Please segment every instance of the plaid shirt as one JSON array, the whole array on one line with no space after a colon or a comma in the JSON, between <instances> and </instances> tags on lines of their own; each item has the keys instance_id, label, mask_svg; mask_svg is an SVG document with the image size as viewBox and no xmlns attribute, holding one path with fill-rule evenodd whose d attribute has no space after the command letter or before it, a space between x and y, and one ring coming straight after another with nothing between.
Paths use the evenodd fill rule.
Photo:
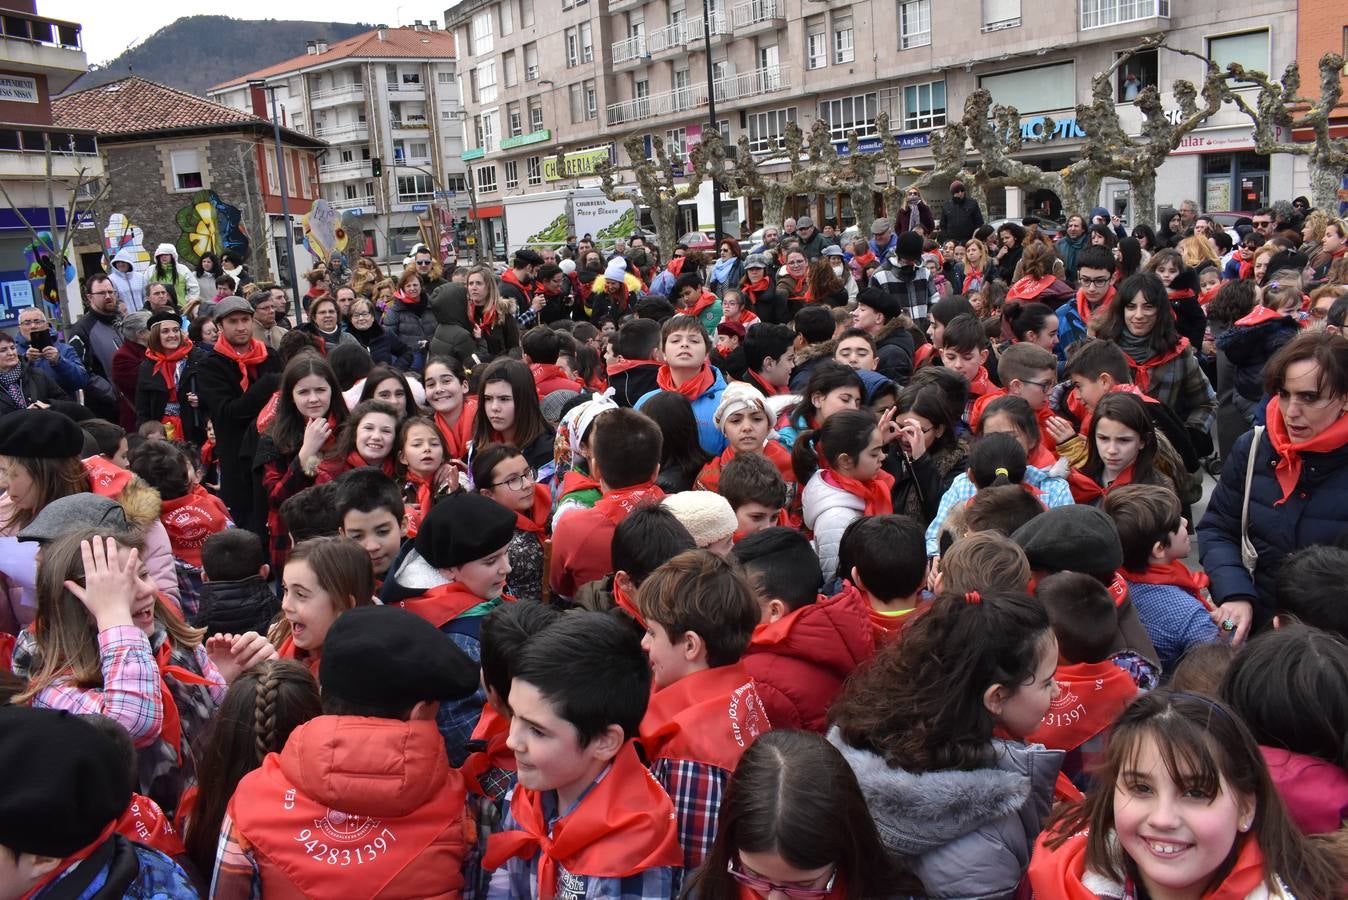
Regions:
<instances>
[{"instance_id":1,"label":"plaid shirt","mask_svg":"<svg viewBox=\"0 0 1348 900\"><path fill-rule=\"evenodd\" d=\"M98 635L103 685L102 689L78 687L61 678L38 692L33 699L32 706L67 711L77 714L99 714L112 719L125 728L138 748L150 746L159 739L163 718L159 670L148 639L139 628L127 625L102 630ZM16 674L27 674L35 645L29 632L24 632L15 648L14 667Z\"/></svg>"},{"instance_id":2,"label":"plaid shirt","mask_svg":"<svg viewBox=\"0 0 1348 900\"><path fill-rule=\"evenodd\" d=\"M1220 634L1207 609L1185 590L1174 585L1141 583L1128 580L1129 595L1141 623L1154 644L1163 672L1170 676L1185 651L1194 644L1220 640ZM1127 580L1127 573L1122 573Z\"/></svg>"},{"instance_id":3,"label":"plaid shirt","mask_svg":"<svg viewBox=\"0 0 1348 900\"><path fill-rule=\"evenodd\" d=\"M214 900L261 900L262 892L260 870L246 847L230 816L226 813L221 824L221 835L217 848L211 880L209 896Z\"/></svg>"},{"instance_id":4,"label":"plaid shirt","mask_svg":"<svg viewBox=\"0 0 1348 900\"><path fill-rule=\"evenodd\" d=\"M958 506L966 503L976 495L977 489L966 473L960 473L942 497L936 515L929 525L925 534L926 552L929 557L939 555L939 541L941 529L952 510ZM1049 508L1071 505L1075 502L1065 479L1052 476L1048 469L1027 466L1023 482L1041 491L1040 500Z\"/></svg>"},{"instance_id":5,"label":"plaid shirt","mask_svg":"<svg viewBox=\"0 0 1348 900\"><path fill-rule=\"evenodd\" d=\"M719 808L731 772L724 769L693 761L662 758L654 761L651 767L652 774L666 790L675 807L680 844L684 853L684 870L690 872L697 868L710 851L715 838Z\"/></svg>"},{"instance_id":6,"label":"plaid shirt","mask_svg":"<svg viewBox=\"0 0 1348 900\"><path fill-rule=\"evenodd\" d=\"M1193 348L1188 348L1177 358L1159 366L1150 372L1147 394L1172 410L1190 430L1209 432L1214 424L1217 405L1216 393L1200 367Z\"/></svg>"}]
</instances>

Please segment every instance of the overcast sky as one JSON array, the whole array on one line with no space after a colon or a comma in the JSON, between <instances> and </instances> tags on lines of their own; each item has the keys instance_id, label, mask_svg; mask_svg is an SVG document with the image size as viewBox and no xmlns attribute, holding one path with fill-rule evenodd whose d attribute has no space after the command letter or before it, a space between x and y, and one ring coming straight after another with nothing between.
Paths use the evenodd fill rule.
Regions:
<instances>
[{"instance_id":1,"label":"overcast sky","mask_svg":"<svg viewBox=\"0 0 1348 900\"><path fill-rule=\"evenodd\" d=\"M240 19L277 18L279 9L276 0L236 0L226 5L205 0L178 0L171 4L134 4L130 7L104 0L36 0L39 14L83 24L83 46L91 65L104 63L178 18L195 14L227 14ZM366 0L324 0L320 2L304 1L282 5L284 18L297 20L381 23L390 25L409 24L415 19L442 19L447 3L436 0L391 0L387 3L373 4Z\"/></svg>"}]
</instances>

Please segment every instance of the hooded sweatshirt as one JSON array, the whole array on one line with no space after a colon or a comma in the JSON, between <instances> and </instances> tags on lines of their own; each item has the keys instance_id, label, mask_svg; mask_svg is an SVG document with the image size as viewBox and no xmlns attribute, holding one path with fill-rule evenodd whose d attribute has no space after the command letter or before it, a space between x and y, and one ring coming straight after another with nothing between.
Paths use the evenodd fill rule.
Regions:
<instances>
[{"instance_id":1,"label":"hooded sweatshirt","mask_svg":"<svg viewBox=\"0 0 1348 900\"><path fill-rule=\"evenodd\" d=\"M119 299L126 304L128 313L144 308L146 281L145 273L137 270L135 253L128 247L123 247L114 257L109 273L109 278L118 294ZM116 263L125 263L131 266L130 271L124 272L117 267Z\"/></svg>"},{"instance_id":2,"label":"hooded sweatshirt","mask_svg":"<svg viewBox=\"0 0 1348 900\"><path fill-rule=\"evenodd\" d=\"M191 300L200 298L199 284L193 271L179 260L176 249L172 244L164 243L157 247L149 267L145 271L146 283L153 282L168 284L174 291L178 304L183 307ZM165 254L171 255L176 274L172 280L162 276L156 277L156 262L158 257Z\"/></svg>"}]
</instances>

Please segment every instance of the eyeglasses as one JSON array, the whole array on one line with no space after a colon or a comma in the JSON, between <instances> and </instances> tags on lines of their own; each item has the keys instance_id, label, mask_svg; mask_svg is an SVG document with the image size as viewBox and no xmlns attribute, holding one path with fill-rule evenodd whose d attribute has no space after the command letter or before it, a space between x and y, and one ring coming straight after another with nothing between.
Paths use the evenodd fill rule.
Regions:
<instances>
[{"instance_id":1,"label":"eyeglasses","mask_svg":"<svg viewBox=\"0 0 1348 900\"><path fill-rule=\"evenodd\" d=\"M485 488L492 488L502 486L514 491L522 491L533 485L536 481L537 473L532 467L521 473L511 476L500 482L486 485Z\"/></svg>"},{"instance_id":2,"label":"eyeglasses","mask_svg":"<svg viewBox=\"0 0 1348 900\"><path fill-rule=\"evenodd\" d=\"M369 311L359 311L350 313L350 318L354 320L357 319L373 319L373 313Z\"/></svg>"},{"instance_id":3,"label":"eyeglasses","mask_svg":"<svg viewBox=\"0 0 1348 900\"><path fill-rule=\"evenodd\" d=\"M1086 277L1078 278L1078 284L1083 287L1104 287L1111 283L1113 277L1108 276L1090 278Z\"/></svg>"},{"instance_id":4,"label":"eyeglasses","mask_svg":"<svg viewBox=\"0 0 1348 900\"><path fill-rule=\"evenodd\" d=\"M827 897L832 891L837 878L837 867L834 867L825 886L821 888L808 888L775 884L769 880L740 871L736 866L735 860L731 859L727 866L728 874L738 883L765 896L773 892L781 894L790 900L816 900Z\"/></svg>"},{"instance_id":5,"label":"eyeglasses","mask_svg":"<svg viewBox=\"0 0 1348 900\"><path fill-rule=\"evenodd\" d=\"M1266 220L1262 221L1257 220L1253 221L1254 228L1262 228L1270 226L1273 224L1271 220Z\"/></svg>"},{"instance_id":6,"label":"eyeglasses","mask_svg":"<svg viewBox=\"0 0 1348 900\"><path fill-rule=\"evenodd\" d=\"M111 290L105 291L95 291L89 292L88 296L93 297L109 297L116 296L116 292Z\"/></svg>"},{"instance_id":7,"label":"eyeglasses","mask_svg":"<svg viewBox=\"0 0 1348 900\"><path fill-rule=\"evenodd\" d=\"M432 265L432 260L419 260L415 262L417 266L426 266L428 267Z\"/></svg>"},{"instance_id":8,"label":"eyeglasses","mask_svg":"<svg viewBox=\"0 0 1348 900\"><path fill-rule=\"evenodd\" d=\"M1021 380L1022 384L1037 386L1041 391L1046 392L1052 388L1053 382L1049 381L1041 382L1029 380Z\"/></svg>"}]
</instances>

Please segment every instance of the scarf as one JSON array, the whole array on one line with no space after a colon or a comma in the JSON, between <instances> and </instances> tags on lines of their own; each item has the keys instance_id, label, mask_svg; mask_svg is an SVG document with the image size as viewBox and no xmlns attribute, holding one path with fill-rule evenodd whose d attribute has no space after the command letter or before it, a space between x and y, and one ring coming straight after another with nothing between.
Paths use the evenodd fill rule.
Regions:
<instances>
[{"instance_id":1,"label":"scarf","mask_svg":"<svg viewBox=\"0 0 1348 900\"><path fill-rule=\"evenodd\" d=\"M1054 676L1060 690L1059 697L1054 700L1039 727L1025 739L1027 743L1040 743L1051 749L1073 751L1109 727L1117 715L1139 692L1131 676L1109 659L1094 663L1059 663Z\"/></svg>"},{"instance_id":2,"label":"scarf","mask_svg":"<svg viewBox=\"0 0 1348 900\"><path fill-rule=\"evenodd\" d=\"M479 328L484 334L491 331L497 319L497 304L484 305L484 311L480 323L477 317L478 307L469 299L466 304L467 314L471 326Z\"/></svg>"},{"instance_id":3,"label":"scarf","mask_svg":"<svg viewBox=\"0 0 1348 900\"><path fill-rule=\"evenodd\" d=\"M1210 611L1215 608L1213 604L1204 594L1210 586L1210 578L1204 571L1192 571L1179 560L1174 560L1166 564L1151 564L1144 572L1127 571L1123 573L1126 580L1136 583L1159 585L1169 585L1181 588L1206 609Z\"/></svg>"},{"instance_id":4,"label":"scarf","mask_svg":"<svg viewBox=\"0 0 1348 900\"><path fill-rule=\"evenodd\" d=\"M665 759L695 762L733 772L744 750L761 734L771 727L751 674L742 662L696 671L654 692L640 727L640 739L648 757L653 760Z\"/></svg>"},{"instance_id":5,"label":"scarf","mask_svg":"<svg viewBox=\"0 0 1348 900\"><path fill-rule=\"evenodd\" d=\"M403 608L426 620L439 629L466 612L489 601L474 594L459 582L449 582L429 589L417 596L390 605ZM503 594L501 601L513 602L513 598Z\"/></svg>"},{"instance_id":6,"label":"scarf","mask_svg":"<svg viewBox=\"0 0 1348 900\"><path fill-rule=\"evenodd\" d=\"M530 300L535 292L534 286L524 284L520 279L513 268L509 268L500 276L502 282L512 285L519 289L526 301Z\"/></svg>"},{"instance_id":7,"label":"scarf","mask_svg":"<svg viewBox=\"0 0 1348 900\"><path fill-rule=\"evenodd\" d=\"M665 497L665 492L652 481L625 488L610 490L595 504L594 509L600 512L615 525L620 524L635 508L648 500L657 503Z\"/></svg>"},{"instance_id":8,"label":"scarf","mask_svg":"<svg viewBox=\"0 0 1348 900\"><path fill-rule=\"evenodd\" d=\"M511 721L502 715L488 702L483 707L479 720L472 733L472 741L485 745L482 750L470 754L460 769L464 777L466 786L471 793L496 801L504 797L504 789L493 790L490 782L483 778L494 770L515 772L517 767L513 751L506 746Z\"/></svg>"},{"instance_id":9,"label":"scarf","mask_svg":"<svg viewBox=\"0 0 1348 900\"><path fill-rule=\"evenodd\" d=\"M727 277L738 259L733 256L726 259L719 259L713 266L710 280L725 285Z\"/></svg>"},{"instance_id":10,"label":"scarf","mask_svg":"<svg viewBox=\"0 0 1348 900\"><path fill-rule=\"evenodd\" d=\"M202 565L201 553L204 542L209 536L232 526L229 511L219 498L211 494L200 484L196 484L189 492L181 497L162 501L160 518L169 538L173 556L199 569Z\"/></svg>"},{"instance_id":11,"label":"scarf","mask_svg":"<svg viewBox=\"0 0 1348 900\"><path fill-rule=\"evenodd\" d=\"M1294 442L1288 433L1276 397L1272 397L1266 407L1267 435L1273 450L1278 459L1274 472L1282 493L1282 497L1273 504L1279 507L1291 497L1301 476L1303 464L1302 454L1326 452L1338 449L1348 443L1348 416L1342 416L1322 432L1306 441ZM1258 448L1252 445L1249 449L1249 453L1256 453Z\"/></svg>"},{"instance_id":12,"label":"scarf","mask_svg":"<svg viewBox=\"0 0 1348 900\"><path fill-rule=\"evenodd\" d=\"M0 372L0 385L10 397L17 408L24 409L28 405L24 394L21 380L22 376L22 365L16 365L8 370Z\"/></svg>"},{"instance_id":13,"label":"scarf","mask_svg":"<svg viewBox=\"0 0 1348 900\"><path fill-rule=\"evenodd\" d=\"M182 763L181 743L182 739L181 717L176 702L166 681L170 677L184 685L210 686L216 683L212 680L183 667L171 664L172 638L167 638L155 652L156 660L160 676L161 701L163 706L163 723L160 737L173 751L178 764ZM173 602L164 595L163 602L168 604Z\"/></svg>"},{"instance_id":14,"label":"scarf","mask_svg":"<svg viewBox=\"0 0 1348 900\"><path fill-rule=\"evenodd\" d=\"M642 629L646 629L646 622L634 598L627 594L615 577L612 582L612 593L614 598L615 606L630 615Z\"/></svg>"},{"instance_id":15,"label":"scarf","mask_svg":"<svg viewBox=\"0 0 1348 900\"><path fill-rule=\"evenodd\" d=\"M50 884L73 870L82 862L104 848L117 830L118 819L108 823L92 842L62 860L62 864L56 867L42 878L26 893L22 895L21 900L30 900L38 895ZM112 857L110 851L102 863L96 861L90 864L96 866L100 872Z\"/></svg>"},{"instance_id":16,"label":"scarf","mask_svg":"<svg viewBox=\"0 0 1348 900\"><path fill-rule=\"evenodd\" d=\"M153 373L162 377L168 389L170 404L178 401L176 387L178 363L187 357L195 346L190 339L184 339L181 345L171 352L164 353L147 348L146 356L155 363Z\"/></svg>"},{"instance_id":17,"label":"scarf","mask_svg":"<svg viewBox=\"0 0 1348 900\"><path fill-rule=\"evenodd\" d=\"M601 490L599 482L588 474L579 470L573 469L566 472L563 478L559 494L560 497L565 497L570 494L590 490Z\"/></svg>"},{"instance_id":18,"label":"scarf","mask_svg":"<svg viewBox=\"0 0 1348 900\"><path fill-rule=\"evenodd\" d=\"M1018 280L1011 288L1006 297L1007 301L1018 300L1032 300L1054 283L1056 279L1052 273L1036 278L1027 275Z\"/></svg>"},{"instance_id":19,"label":"scarf","mask_svg":"<svg viewBox=\"0 0 1348 900\"><path fill-rule=\"evenodd\" d=\"M297 647L294 641L293 634L288 634L277 649L279 658L301 662L317 679L321 657L321 647L313 651L306 651Z\"/></svg>"},{"instance_id":20,"label":"scarf","mask_svg":"<svg viewBox=\"0 0 1348 900\"><path fill-rule=\"evenodd\" d=\"M1200 305L1206 309L1207 305L1214 299L1221 287L1220 282L1201 293L1198 298Z\"/></svg>"},{"instance_id":21,"label":"scarf","mask_svg":"<svg viewBox=\"0 0 1348 900\"><path fill-rule=\"evenodd\" d=\"M778 386L771 385L767 382L756 372L751 369L747 371L747 381L752 384L757 388L767 397L784 395L792 393L788 385Z\"/></svg>"},{"instance_id":22,"label":"scarf","mask_svg":"<svg viewBox=\"0 0 1348 900\"><path fill-rule=\"evenodd\" d=\"M1157 355L1151 355L1145 359L1139 359L1129 352L1137 346L1124 341L1120 335L1119 345L1125 352L1126 358L1133 375L1133 383L1143 392L1149 390L1152 371L1180 357L1190 345L1187 338L1180 337L1178 343L1168 351ZM1147 353L1151 353L1144 337L1141 343L1147 347ZM1123 334L1131 334L1125 329Z\"/></svg>"},{"instance_id":23,"label":"scarf","mask_svg":"<svg viewBox=\"0 0 1348 900\"><path fill-rule=\"evenodd\" d=\"M233 361L238 365L241 376L241 387L243 391L247 391L254 376L256 368L268 360L268 348L264 343L252 337L245 351L237 349L222 336L217 340L213 351Z\"/></svg>"},{"instance_id":24,"label":"scarf","mask_svg":"<svg viewBox=\"0 0 1348 900\"><path fill-rule=\"evenodd\" d=\"M863 516L889 515L893 513L892 494L894 475L882 470L870 480L865 482L839 473L830 466L821 453L817 461L825 482L860 499L864 502Z\"/></svg>"},{"instance_id":25,"label":"scarf","mask_svg":"<svg viewBox=\"0 0 1348 900\"><path fill-rule=\"evenodd\" d=\"M408 469L404 490L405 494L409 493L415 495L415 502L407 505L407 538L415 538L421 523L429 512L434 502L434 486L432 480L424 478Z\"/></svg>"},{"instance_id":26,"label":"scarf","mask_svg":"<svg viewBox=\"0 0 1348 900\"><path fill-rule=\"evenodd\" d=\"M678 309L679 314L687 315L695 317L699 316L702 312L714 304L717 300L716 296L712 293L704 290L691 307L684 307Z\"/></svg>"},{"instance_id":27,"label":"scarf","mask_svg":"<svg viewBox=\"0 0 1348 900\"><path fill-rule=\"evenodd\" d=\"M787 273L779 278L778 284L786 284L789 301L806 302L809 292L807 281L804 275L798 278Z\"/></svg>"},{"instance_id":28,"label":"scarf","mask_svg":"<svg viewBox=\"0 0 1348 900\"><path fill-rule=\"evenodd\" d=\"M1093 504L1105 497L1111 489L1131 483L1134 475L1134 464L1129 464L1108 487L1102 486L1093 478L1076 468L1069 469L1068 478L1069 488L1076 503Z\"/></svg>"},{"instance_id":29,"label":"scarf","mask_svg":"<svg viewBox=\"0 0 1348 900\"><path fill-rule=\"evenodd\" d=\"M758 301L761 296L771 293L772 289L772 282L766 275L756 281L750 282L746 277L741 286L741 291L748 301L750 306L756 306Z\"/></svg>"},{"instance_id":30,"label":"scarf","mask_svg":"<svg viewBox=\"0 0 1348 900\"><path fill-rule=\"evenodd\" d=\"M1096 307L1092 310L1083 290L1078 290L1076 297L1076 310L1084 324L1089 324L1094 314L1108 308L1117 296L1116 288L1111 284L1106 294Z\"/></svg>"},{"instance_id":31,"label":"scarf","mask_svg":"<svg viewBox=\"0 0 1348 900\"><path fill-rule=\"evenodd\" d=\"M985 366L980 366L975 377L969 384L969 393L971 397L982 397L997 392L1005 392L993 384Z\"/></svg>"},{"instance_id":32,"label":"scarf","mask_svg":"<svg viewBox=\"0 0 1348 900\"><path fill-rule=\"evenodd\" d=\"M1238 276L1239 279L1251 279L1254 275L1254 266L1252 261L1241 259L1239 263Z\"/></svg>"},{"instance_id":33,"label":"scarf","mask_svg":"<svg viewBox=\"0 0 1348 900\"><path fill-rule=\"evenodd\" d=\"M356 450L352 450L345 459L346 465L351 469L367 467L379 468L387 476L392 478L395 473L392 453L377 465L368 461Z\"/></svg>"},{"instance_id":34,"label":"scarf","mask_svg":"<svg viewBox=\"0 0 1348 900\"><path fill-rule=\"evenodd\" d=\"M656 376L657 386L662 390L677 392L691 402L696 401L715 384L715 376L709 363L704 362L701 370L695 376L684 381L682 385L675 385L672 371L668 364L661 364Z\"/></svg>"},{"instance_id":35,"label":"scarf","mask_svg":"<svg viewBox=\"0 0 1348 900\"><path fill-rule=\"evenodd\" d=\"M1292 317L1261 305L1255 307L1250 313L1235 322L1235 326L1257 326L1268 322Z\"/></svg>"},{"instance_id":36,"label":"scarf","mask_svg":"<svg viewBox=\"0 0 1348 900\"><path fill-rule=\"evenodd\" d=\"M551 496L549 488L545 485L539 484L533 484L533 504L529 513L516 513L516 529L538 535L541 540L545 539L551 511Z\"/></svg>"},{"instance_id":37,"label":"scarf","mask_svg":"<svg viewBox=\"0 0 1348 900\"><path fill-rule=\"evenodd\" d=\"M678 840L673 803L638 756L634 741L629 740L620 750L612 763L571 809L549 824L542 793L516 786L509 807L519 829L490 835L482 865L485 871L497 869L513 858L538 858L536 897L556 898L560 869L572 875L602 878L624 878L653 868L682 866L683 856Z\"/></svg>"},{"instance_id":38,"label":"scarf","mask_svg":"<svg viewBox=\"0 0 1348 900\"><path fill-rule=\"evenodd\" d=\"M472 431L472 423L475 416L470 414L468 408L469 398L465 398L457 420L452 424L447 422L438 411L433 415L443 442L447 459L464 459L467 453ZM472 398L475 404L476 399Z\"/></svg>"},{"instance_id":39,"label":"scarf","mask_svg":"<svg viewBox=\"0 0 1348 900\"><path fill-rule=\"evenodd\" d=\"M1085 831L1072 836L1056 849L1050 850L1045 844L1052 834L1045 830L1040 836L1033 853L1027 875L1035 897L1059 900L1097 900L1099 894L1082 884L1086 875L1086 850L1088 835ZM1232 870L1220 885L1203 895L1203 900L1244 900L1264 882L1264 858L1253 835L1242 835L1238 855ZM1139 893L1131 880L1123 886L1122 900L1137 900Z\"/></svg>"}]
</instances>

